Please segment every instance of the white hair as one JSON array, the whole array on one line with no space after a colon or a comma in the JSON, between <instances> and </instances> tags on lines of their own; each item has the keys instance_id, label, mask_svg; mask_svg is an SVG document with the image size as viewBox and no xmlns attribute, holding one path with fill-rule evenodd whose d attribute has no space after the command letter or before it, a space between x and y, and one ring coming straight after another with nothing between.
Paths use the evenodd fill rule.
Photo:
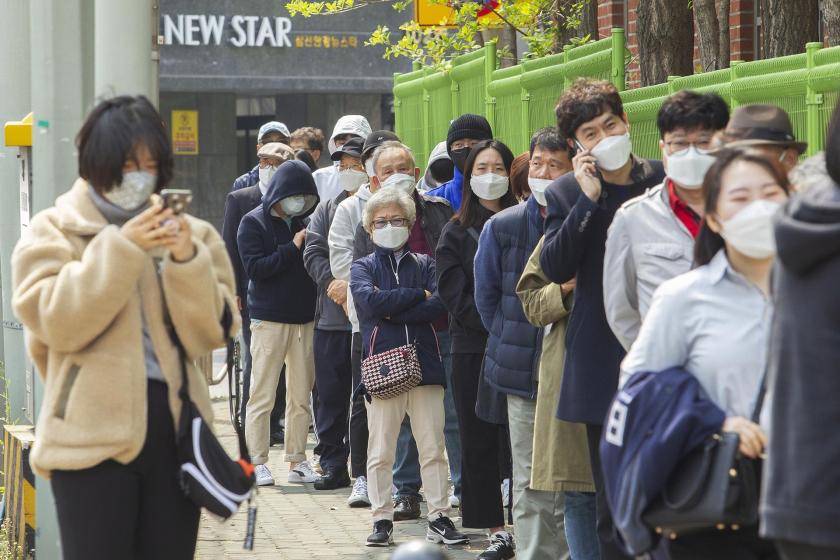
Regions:
<instances>
[{"instance_id":1,"label":"white hair","mask_svg":"<svg viewBox=\"0 0 840 560\"><path fill-rule=\"evenodd\" d=\"M410 160L412 169L416 167L416 160L413 151L407 146L398 141L393 140L385 142L375 149L372 158L372 163L374 171L376 171L378 162L381 156L386 152L392 150L400 150L406 153Z\"/></svg>"},{"instance_id":2,"label":"white hair","mask_svg":"<svg viewBox=\"0 0 840 560\"><path fill-rule=\"evenodd\" d=\"M413 226L416 220L416 209L414 201L410 195L395 188L385 188L379 190L371 196L366 203L363 214L363 222L365 230L370 234L373 229L372 225L374 215L381 209L395 204L401 208L409 222L409 229Z\"/></svg>"}]
</instances>

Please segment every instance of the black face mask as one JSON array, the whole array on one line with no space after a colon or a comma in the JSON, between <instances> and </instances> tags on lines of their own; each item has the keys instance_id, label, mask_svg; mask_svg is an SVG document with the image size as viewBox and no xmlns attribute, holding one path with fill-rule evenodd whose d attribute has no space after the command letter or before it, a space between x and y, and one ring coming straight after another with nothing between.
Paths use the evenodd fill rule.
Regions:
<instances>
[{"instance_id":1,"label":"black face mask","mask_svg":"<svg viewBox=\"0 0 840 560\"><path fill-rule=\"evenodd\" d=\"M457 150L452 150L450 153L451 158L455 166L463 173L464 173L466 161L471 150L468 146Z\"/></svg>"}]
</instances>

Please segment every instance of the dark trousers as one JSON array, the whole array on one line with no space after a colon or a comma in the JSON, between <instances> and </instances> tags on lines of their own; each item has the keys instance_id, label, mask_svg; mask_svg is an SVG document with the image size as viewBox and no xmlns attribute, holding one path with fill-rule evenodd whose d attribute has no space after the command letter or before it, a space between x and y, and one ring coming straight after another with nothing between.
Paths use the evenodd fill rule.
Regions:
<instances>
[{"instance_id":1,"label":"dark trousers","mask_svg":"<svg viewBox=\"0 0 840 560\"><path fill-rule=\"evenodd\" d=\"M314 333L314 343L315 382L318 392L317 406L315 410L316 423L321 453L320 464L325 470L336 469L345 469L350 451L348 440L348 418L351 399L352 373L351 362L351 333L347 331L328 331L315 328Z\"/></svg>"},{"instance_id":2,"label":"dark trousers","mask_svg":"<svg viewBox=\"0 0 840 560\"><path fill-rule=\"evenodd\" d=\"M364 397L356 396L352 401L349 426L349 436L351 468L352 477L366 476L368 437L368 431L367 414ZM362 337L360 333L352 333L351 356L352 386L354 392L361 382Z\"/></svg>"},{"instance_id":3,"label":"dark trousers","mask_svg":"<svg viewBox=\"0 0 840 560\"><path fill-rule=\"evenodd\" d=\"M500 468L506 451L502 449L500 433L504 430L501 426L483 421L476 416L475 409L479 381L483 360L483 354L452 354L452 374L451 378L455 409L457 414L461 448L461 508L464 527L485 529L499 527L505 524L500 483L504 478Z\"/></svg>"},{"instance_id":4,"label":"dark trousers","mask_svg":"<svg viewBox=\"0 0 840 560\"><path fill-rule=\"evenodd\" d=\"M679 537L669 543L669 553L671 560L779 560L779 555L772 541L761 539L758 534L758 525L749 527L744 527L737 531L712 529ZM817 556L802 556L808 560L817 560ZM839 558L835 555L830 558Z\"/></svg>"},{"instance_id":5,"label":"dark trousers","mask_svg":"<svg viewBox=\"0 0 840 560\"><path fill-rule=\"evenodd\" d=\"M71 471L54 471L50 483L54 494L64 560L160 559L176 560L193 558L197 538L200 510L182 493L177 477L180 466L176 451L174 422L169 408L167 385L161 382L148 381L148 410L146 439L139 456L125 466L110 459L90 468Z\"/></svg>"},{"instance_id":6,"label":"dark trousers","mask_svg":"<svg viewBox=\"0 0 840 560\"><path fill-rule=\"evenodd\" d=\"M599 451L599 447L603 426L587 424L586 428L591 466L596 493L596 503L597 531L599 539L602 560L610 560L631 559L632 557L623 553L614 540L614 527L604 487L604 483Z\"/></svg>"},{"instance_id":7,"label":"dark trousers","mask_svg":"<svg viewBox=\"0 0 840 560\"><path fill-rule=\"evenodd\" d=\"M242 333L245 344L241 349L244 359L242 396L240 414L241 426L246 426L246 408L250 395L251 367L251 359L250 348L251 340L250 319L247 309L243 308L241 312L242 322ZM285 365L280 376L276 392L275 403L270 416L270 432L273 433L282 429L282 424L285 414L285 396L286 392L285 373Z\"/></svg>"},{"instance_id":8,"label":"dark trousers","mask_svg":"<svg viewBox=\"0 0 840 560\"><path fill-rule=\"evenodd\" d=\"M840 548L831 548L787 541L777 541L776 544L784 560L835 560L840 558Z\"/></svg>"}]
</instances>

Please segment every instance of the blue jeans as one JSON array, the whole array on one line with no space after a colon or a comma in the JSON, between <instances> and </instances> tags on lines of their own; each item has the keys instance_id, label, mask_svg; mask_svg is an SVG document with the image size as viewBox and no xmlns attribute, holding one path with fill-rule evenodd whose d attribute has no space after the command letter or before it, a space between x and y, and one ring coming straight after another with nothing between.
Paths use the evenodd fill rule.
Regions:
<instances>
[{"instance_id":1,"label":"blue jeans","mask_svg":"<svg viewBox=\"0 0 840 560\"><path fill-rule=\"evenodd\" d=\"M565 492L565 533L571 556L575 560L600 560L599 540L596 529L596 502L594 493L574 492Z\"/></svg>"},{"instance_id":2,"label":"blue jeans","mask_svg":"<svg viewBox=\"0 0 840 560\"><path fill-rule=\"evenodd\" d=\"M437 331L438 340L445 371L447 386L444 393L445 425L444 431L445 445L449 462L450 474L453 483L455 495L460 498L461 488L461 453L458 426L451 386L451 341L449 331ZM403 421L398 439L396 455L393 470L393 480L397 490L397 496L412 495L419 496L419 491L421 484L419 461L417 447L411 432L410 421L407 415Z\"/></svg>"}]
</instances>

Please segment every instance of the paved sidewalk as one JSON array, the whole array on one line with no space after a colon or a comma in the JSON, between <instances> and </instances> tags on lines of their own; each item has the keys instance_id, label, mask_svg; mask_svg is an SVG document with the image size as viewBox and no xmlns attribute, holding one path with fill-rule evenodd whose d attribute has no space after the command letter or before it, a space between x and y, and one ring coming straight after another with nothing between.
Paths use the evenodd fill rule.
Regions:
<instances>
[{"instance_id":1,"label":"paved sidewalk","mask_svg":"<svg viewBox=\"0 0 840 560\"><path fill-rule=\"evenodd\" d=\"M387 559L394 550L369 548L363 544L372 527L369 509L351 509L345 504L350 489L317 492L311 485L289 484L287 480L288 464L284 463L282 447L272 447L268 464L278 484L273 487L262 487L257 498L258 507L255 546L253 551L245 551L242 546L246 523L246 508L224 523L203 513L199 534L196 558L201 560L246 559L298 560L302 558L315 560L326 559ZM236 449L235 435L229 421L226 400L215 400L214 407L216 417L214 427L222 442L233 456ZM449 547L448 554L452 560L474 559L487 546L487 539L481 531L473 530L467 532L472 539L469 547ZM424 538L426 525L424 520L395 523L395 544ZM215 398L226 394L226 389L214 388L211 392ZM452 519L460 528L460 519L454 511ZM314 446L314 438L310 435L309 454Z\"/></svg>"}]
</instances>

